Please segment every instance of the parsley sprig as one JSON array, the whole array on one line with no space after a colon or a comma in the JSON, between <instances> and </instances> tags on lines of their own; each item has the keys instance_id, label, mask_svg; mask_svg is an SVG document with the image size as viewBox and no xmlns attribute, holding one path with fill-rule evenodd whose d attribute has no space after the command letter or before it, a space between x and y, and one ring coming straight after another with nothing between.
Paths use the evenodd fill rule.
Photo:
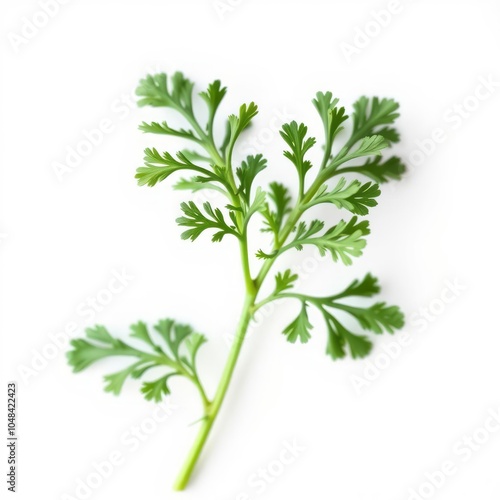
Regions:
<instances>
[{"instance_id":1,"label":"parsley sprig","mask_svg":"<svg viewBox=\"0 0 500 500\"><path fill-rule=\"evenodd\" d=\"M293 165L298 185L296 197L282 182L272 182L267 188L255 184L259 174L269 166L262 153L241 159L235 158L235 145L259 111L255 103L242 104L237 111L226 119L224 137L216 138L214 125L220 105L227 91L217 79L195 98L194 84L179 72L169 78L164 73L146 76L137 87L138 105L166 108L184 118L185 126L174 128L166 121L143 123L139 127L143 132L171 136L190 145L174 154L147 147L144 153L144 164L136 170L138 185L155 186L175 174L179 176L173 188L186 191L214 190L224 195L225 203L218 207L208 201L199 206L193 201L183 202L177 223L184 228L181 238L193 241L208 234L214 242L220 242L226 237L235 237L239 242L245 288L243 307L232 346L218 386L212 398L208 396L201 381L196 364L197 353L207 339L189 326L167 319L158 322L153 335L143 322L131 326L132 344L113 336L102 326L86 329L86 338L73 340L68 358L75 371L81 371L96 362L111 356L132 358L132 362L119 371L105 377L105 390L118 395L127 379L143 379L142 392L147 399L158 401L170 392L169 379L179 375L192 382L200 396L204 411L197 437L174 486L179 491L186 486L226 395L252 317L263 305L280 300L298 301L298 311L282 332L289 342L307 343L315 332L308 312L315 307L323 319L326 332L326 353L334 359L347 357L362 358L370 353L373 343L368 334L392 333L403 326L404 318L398 307L381 302L366 304L366 300L381 292L378 280L370 274L355 280L344 289L327 296L308 295L298 291L299 277L289 269L275 273L273 292L262 299L262 287L276 262L283 254L310 246L316 247L322 255L330 255L333 261L351 266L354 258L361 256L370 230L368 221L363 219L376 204L380 193L379 184L400 179L405 170L403 162L395 156L384 159L381 153L399 140L399 134L393 126L398 116L398 105L394 100L362 97L354 105L349 127L349 116L331 92L318 92L313 102L325 129L322 162L315 167L310 154L316 143L305 124L294 121L283 125L280 133L285 143L284 157ZM260 219L261 230L270 236L269 248L259 249L251 265L249 225L254 218ZM326 205L327 210L337 209L344 213L344 218L334 225L308 217L308 211L318 205ZM200 122L198 109L200 101L206 107L204 120ZM148 374L159 371L157 378L145 380ZM257 272L251 268L260 263Z\"/></svg>"},{"instance_id":2,"label":"parsley sprig","mask_svg":"<svg viewBox=\"0 0 500 500\"><path fill-rule=\"evenodd\" d=\"M147 400L160 401L164 395L170 394L168 382L171 377L182 376L191 381L198 389L204 405L208 406L209 402L197 372L196 359L199 348L206 342L206 338L202 335L193 331L190 326L176 323L171 319L162 319L154 327L158 337L163 341L163 345L157 343L144 322L139 322L131 326L130 337L140 340L145 345L143 349L132 346L112 336L104 326L99 325L86 329L86 339L76 339L72 341L73 350L68 353L68 359L75 372L79 372L96 362L106 357L117 356L131 357L134 361L124 369L118 372L105 376L105 390L119 395L127 378L138 379L142 378L145 373L154 368L162 368L165 372L158 379L143 382L141 390Z\"/></svg>"}]
</instances>

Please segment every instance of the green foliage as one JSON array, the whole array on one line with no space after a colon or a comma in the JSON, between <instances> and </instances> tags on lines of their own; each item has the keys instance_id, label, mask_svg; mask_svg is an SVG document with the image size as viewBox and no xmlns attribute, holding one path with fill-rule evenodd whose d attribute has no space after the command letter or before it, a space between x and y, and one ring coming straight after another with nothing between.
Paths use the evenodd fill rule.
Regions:
<instances>
[{"instance_id":1,"label":"green foliage","mask_svg":"<svg viewBox=\"0 0 500 500\"><path fill-rule=\"evenodd\" d=\"M216 80L208 86L207 91L201 92L199 94L206 103L208 108L209 114L208 122L207 127L207 131L211 131L216 112L227 91L227 87L222 87L220 80Z\"/></svg>"},{"instance_id":2,"label":"green foliage","mask_svg":"<svg viewBox=\"0 0 500 500\"><path fill-rule=\"evenodd\" d=\"M201 390L201 385L196 367L196 356L200 347L206 340L204 336L193 331L190 326L176 323L170 319L160 320L154 327L164 344L156 343L145 323L139 322L131 326L130 336L146 345L146 350L136 348L111 335L105 327L99 325L86 329L86 339L75 339L71 341L72 350L67 353L68 361L75 372L81 371L96 362L109 357L132 357L135 361L122 370L104 377L105 383L105 390L116 395L120 393L127 378L139 379L148 371L154 368L167 370L166 374L156 380L143 382L141 390L147 400L160 401L164 395L169 394L168 380L174 376L183 376L195 384L197 388Z\"/></svg>"},{"instance_id":3,"label":"green foliage","mask_svg":"<svg viewBox=\"0 0 500 500\"><path fill-rule=\"evenodd\" d=\"M310 137L306 138L308 128L302 123L300 125L293 121L291 123L283 125L282 130L280 134L291 149L283 152L284 156L292 162L296 168L299 176L299 182L300 196L303 196L306 174L312 167L312 163L304 158L306 154L314 145L317 139Z\"/></svg>"},{"instance_id":4,"label":"green foliage","mask_svg":"<svg viewBox=\"0 0 500 500\"><path fill-rule=\"evenodd\" d=\"M369 273L360 281L356 279L344 290L336 295L330 296L330 300L334 301L342 298L349 297L372 297L380 292L380 287L377 278Z\"/></svg>"},{"instance_id":5,"label":"green foliage","mask_svg":"<svg viewBox=\"0 0 500 500\"><path fill-rule=\"evenodd\" d=\"M231 115L228 117L229 129L229 135L227 141L227 145L225 149L225 154L229 160L231 158L233 149L237 139L246 128L250 126L252 119L258 114L258 109L255 103L251 102L250 104L244 104L240 106L238 115Z\"/></svg>"},{"instance_id":6,"label":"green foliage","mask_svg":"<svg viewBox=\"0 0 500 500\"><path fill-rule=\"evenodd\" d=\"M292 211L292 198L287 187L280 183L276 182L272 182L269 187L268 197L272 201L272 205L267 204L263 210L262 215L264 219L264 226L262 229L263 232L269 232L273 233L275 237L278 237L286 217Z\"/></svg>"},{"instance_id":7,"label":"green foliage","mask_svg":"<svg viewBox=\"0 0 500 500\"><path fill-rule=\"evenodd\" d=\"M253 156L247 156L246 161L242 161L241 166L236 169L236 174L240 182L238 193L240 194L246 205L250 205L250 202L252 185L257 175L267 167L267 161L262 154L260 154Z\"/></svg>"},{"instance_id":8,"label":"green foliage","mask_svg":"<svg viewBox=\"0 0 500 500\"><path fill-rule=\"evenodd\" d=\"M177 130L172 128L168 125L166 121L160 123L156 122L149 123L143 122L139 127L140 130L146 133L150 133L168 135L184 138L189 140L198 141L198 140L192 130L181 129Z\"/></svg>"},{"instance_id":9,"label":"green foliage","mask_svg":"<svg viewBox=\"0 0 500 500\"><path fill-rule=\"evenodd\" d=\"M365 137L360 141L356 150L351 152L345 148L336 156L327 170L332 173L336 170L338 166L351 160L362 157L366 157L376 155L380 155L382 150L388 147L389 143L382 135L374 135Z\"/></svg>"},{"instance_id":10,"label":"green foliage","mask_svg":"<svg viewBox=\"0 0 500 500\"><path fill-rule=\"evenodd\" d=\"M169 107L180 110L192 111L192 93L194 84L189 80L180 72L175 72L171 80L171 85L168 84L167 74L163 73L153 75L149 75L141 81L135 93L141 98L137 102L139 106Z\"/></svg>"},{"instance_id":11,"label":"green foliage","mask_svg":"<svg viewBox=\"0 0 500 500\"><path fill-rule=\"evenodd\" d=\"M345 113L345 107L337 107L339 99L333 97L332 92L318 92L313 102L320 116L323 123L325 134L325 152L322 167L331 159L331 153L334 140L338 133L339 133L343 130L342 123L350 118Z\"/></svg>"},{"instance_id":12,"label":"green foliage","mask_svg":"<svg viewBox=\"0 0 500 500\"><path fill-rule=\"evenodd\" d=\"M347 349L353 359L366 357L371 351L372 347L372 342L365 336L352 333L339 322L333 315L328 312L324 312L325 321L327 327L328 337L326 353L334 359L340 359L346 357Z\"/></svg>"},{"instance_id":13,"label":"green foliage","mask_svg":"<svg viewBox=\"0 0 500 500\"><path fill-rule=\"evenodd\" d=\"M261 250L257 254L258 257L264 259L273 259L292 248L302 250L304 245L311 245L316 246L323 257L328 251L335 262L340 259L346 266L352 264L352 257L357 257L361 255L363 249L366 245L366 241L363 237L369 234L368 221L358 221L357 217L353 217L346 223L343 219L336 225L330 228L321 235L317 235L324 227L324 222L318 220L314 220L308 224L303 221L299 223L292 241L269 255Z\"/></svg>"},{"instance_id":14,"label":"green foliage","mask_svg":"<svg viewBox=\"0 0 500 500\"><path fill-rule=\"evenodd\" d=\"M371 351L372 341L367 337L349 330L334 313L337 310L343 311L355 319L363 329L378 334L385 332L392 333L404 326L404 317L398 307L386 305L383 301L366 307L354 306L343 303L342 299L353 297L371 297L380 291L377 279L368 273L361 281L355 280L342 291L334 295L323 297L315 297L286 291L290 288L275 289L274 296L275 300L283 298L297 298L301 303L301 310L298 317L282 331L290 342L295 342L299 337L302 342L307 342L310 337L310 332L313 328L308 319L307 310L308 305L315 306L323 316L328 334L327 347L326 352L334 359L344 358L349 351L352 358L363 358Z\"/></svg>"},{"instance_id":15,"label":"green foliage","mask_svg":"<svg viewBox=\"0 0 500 500\"><path fill-rule=\"evenodd\" d=\"M256 278L246 275L247 287L260 286L269 268L283 254L293 249L301 251L306 245L317 247L321 255L329 254L334 261L349 265L362 254L369 232L368 221L359 219L376 206L380 191L379 184L400 179L406 168L398 157L382 158L382 152L400 139L394 124L399 115L399 106L393 99L360 97L353 105L351 133L342 143L342 136L349 116L331 92L318 92L313 101L324 128L324 159L309 183L306 175L315 169L308 156L317 139L308 135L308 126L294 121L283 124L280 134L286 145L284 155L293 165L298 175L297 197L281 182L271 182L267 191L255 186L259 175L269 166L262 153L249 155L234 168L232 161L235 143L252 122L258 111L256 103L242 104L236 113L229 115L226 121L226 134L219 145L213 134L214 119L227 90L218 79L198 94L208 109L206 122L201 124L196 115L192 82L179 72L169 78L164 73L148 76L140 82L137 91L139 105L172 108L188 123L188 127L172 128L166 121L141 124L139 128L148 133L168 135L192 142L196 149L186 149L173 155L150 147L145 150L144 166L138 168L136 176L139 185L154 186L173 174L190 171L191 175L177 179L174 188L196 192L208 189L221 193L228 199L223 208L214 207L208 201L199 205L193 201L183 202L177 224L188 229L181 234L182 239L194 241L206 230L212 231L212 241L219 242L227 235L235 236L246 250L248 243L248 223L257 215L262 221L261 231L272 234L272 248L258 250L257 256L264 261L264 270ZM328 353L337 358L349 352L354 358L368 354L371 342L349 331L335 315L335 311L355 317L362 328L378 333L384 330L391 332L402 324L399 309L380 302L363 309L337 302L347 297L370 297L379 291L377 280L369 274L361 281L355 281L344 291L326 299L302 299L301 312L285 330L288 340L306 342L310 335L311 327L306 306L320 304L328 332ZM322 203L352 213L353 217L329 227L320 219L305 221L304 212ZM289 269L275 275L275 290L264 302L281 298L298 284L298 276ZM104 357L108 353L81 339L82 356L77 366L85 367L96 357ZM109 379L110 388L118 388L124 379L137 373L139 366ZM158 398L169 379L160 379L148 386L147 393ZM370 179L375 182L363 182L356 178L348 181L343 175L330 187L329 179L348 173ZM106 339L126 355L132 348L115 339ZM147 329L139 323L133 334L145 337ZM335 154L333 147L337 141L341 142Z\"/></svg>"},{"instance_id":16,"label":"green foliage","mask_svg":"<svg viewBox=\"0 0 500 500\"><path fill-rule=\"evenodd\" d=\"M313 199L306 206L307 208L324 203L332 203L339 209L345 209L356 215L367 215L370 208L377 205L375 198L380 195L380 190L378 185L373 183L367 183L363 184L356 179L347 185L346 179L342 177L334 188L330 190L326 184L320 188Z\"/></svg>"},{"instance_id":17,"label":"green foliage","mask_svg":"<svg viewBox=\"0 0 500 500\"><path fill-rule=\"evenodd\" d=\"M336 174L352 172L368 177L379 183L385 183L391 180L400 180L406 169L400 158L393 156L383 162L381 157L366 160L364 164L359 166L352 166L344 167L336 171Z\"/></svg>"},{"instance_id":18,"label":"green foliage","mask_svg":"<svg viewBox=\"0 0 500 500\"><path fill-rule=\"evenodd\" d=\"M399 308L380 301L369 304L362 303L380 292L378 280L370 274L332 295L318 296L301 294L299 276L290 269L275 273L273 291L268 297L261 297L264 283L272 268L283 254L309 246L315 247L322 255L329 254L333 261L348 265L363 252L369 232L368 220L363 219L376 204L380 193L379 184L400 179L405 171L404 163L396 156L384 158L382 153L400 139L394 126L399 106L393 99L360 97L355 103L350 117L331 92L318 92L313 102L324 129L322 162L315 166L311 160L316 138L309 136L307 125L294 121L283 124L280 134L285 144L286 169L297 173L298 181L290 190L284 183L273 181L264 189L258 176L269 167L262 153L234 159L236 143L250 126L258 111L256 103L243 104L225 119L225 136L220 139L213 133L216 116L227 91L217 79L203 91L193 95L194 84L181 73L176 73L170 78L162 72L142 79L136 91L139 106L161 107L176 114L184 125L173 127L174 121L144 122L138 127L142 132L171 136L177 141L189 141L176 154L145 148L143 165L137 169L136 178L139 185L154 186L171 177L176 177L175 189L198 193L211 189L224 200L187 200L180 205L182 214L176 221L184 229L181 239L195 241L207 229L216 243L229 234L237 238L240 250L246 295L242 314L223 375L213 398L208 398L199 377L196 362L197 353L207 339L186 326L169 319L159 321L152 333L142 321L132 325L130 335L132 343L113 337L103 325L87 329L85 338L73 339L68 357L70 365L78 372L110 356L132 359L123 369L105 377L105 390L118 395L127 379L141 379L151 371L160 372L144 381L141 390L146 399L158 401L170 393L169 382L172 377L181 376L191 381L200 394L204 409L200 433L176 484L177 489L184 488L225 396L251 316L266 304L283 299L300 301L300 311L282 331L288 342L305 344L315 332L309 316L312 307L323 317L327 341L326 353L334 359L366 357L372 347L372 340L367 334L392 333L403 326L404 318ZM332 226L319 218L310 219L307 212L320 205L347 211L353 215ZM260 259L252 263L251 221L261 224L259 229L271 239L256 255ZM201 122L197 114L200 103L204 107ZM214 318L225 311L214 311Z\"/></svg>"},{"instance_id":19,"label":"green foliage","mask_svg":"<svg viewBox=\"0 0 500 500\"><path fill-rule=\"evenodd\" d=\"M181 203L181 209L185 215L176 219L178 225L192 228L181 233L181 239L189 239L192 241L196 240L202 232L208 229L217 229L212 238L212 242L220 242L226 234L232 234L238 238L241 236L236 229L237 223L235 213L231 210L228 215L235 225L228 225L225 220L223 213L219 208L213 209L209 202L206 202L202 205L206 215L199 209L193 201Z\"/></svg>"},{"instance_id":20,"label":"green foliage","mask_svg":"<svg viewBox=\"0 0 500 500\"><path fill-rule=\"evenodd\" d=\"M353 124L353 129L351 141L363 139L361 138L377 134L383 137L389 142L399 142L399 134L394 128L385 126L393 124L399 116L398 110L400 105L392 99L380 99L376 97L370 99L364 96L354 103Z\"/></svg>"},{"instance_id":21,"label":"green foliage","mask_svg":"<svg viewBox=\"0 0 500 500\"><path fill-rule=\"evenodd\" d=\"M301 343L306 343L311 337L310 331L313 327L309 320L307 312L307 302L303 301L302 304L301 310L299 314L283 331L283 333L287 338L288 342L295 343L299 338Z\"/></svg>"},{"instance_id":22,"label":"green foliage","mask_svg":"<svg viewBox=\"0 0 500 500\"><path fill-rule=\"evenodd\" d=\"M293 288L294 284L298 279L298 275L293 273L290 269L287 269L284 273L278 272L275 278L276 286L275 284L274 296L289 289Z\"/></svg>"},{"instance_id":23,"label":"green foliage","mask_svg":"<svg viewBox=\"0 0 500 500\"><path fill-rule=\"evenodd\" d=\"M194 164L188 159L184 153L178 152L175 159L169 152L160 153L154 148L145 148L144 165L146 166L138 168L135 176L140 186L144 185L153 186L169 177L173 173L183 170L190 170L202 173L205 177L199 178L201 182L212 180L218 182L224 182L215 172L211 172Z\"/></svg>"}]
</instances>

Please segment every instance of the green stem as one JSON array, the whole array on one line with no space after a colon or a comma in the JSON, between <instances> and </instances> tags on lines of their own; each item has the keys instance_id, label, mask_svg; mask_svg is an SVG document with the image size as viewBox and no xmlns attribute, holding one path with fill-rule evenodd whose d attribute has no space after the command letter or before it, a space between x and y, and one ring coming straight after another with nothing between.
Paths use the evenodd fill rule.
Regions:
<instances>
[{"instance_id":1,"label":"green stem","mask_svg":"<svg viewBox=\"0 0 500 500\"><path fill-rule=\"evenodd\" d=\"M247 238L246 240L246 233L240 241L240 250L244 276L247 294L255 297L257 292L255 281L252 279L250 267L248 247Z\"/></svg>"},{"instance_id":2,"label":"green stem","mask_svg":"<svg viewBox=\"0 0 500 500\"><path fill-rule=\"evenodd\" d=\"M305 187L304 182L304 177L303 175L299 175L299 192L298 201L301 202L304 196L304 191Z\"/></svg>"},{"instance_id":3,"label":"green stem","mask_svg":"<svg viewBox=\"0 0 500 500\"><path fill-rule=\"evenodd\" d=\"M252 314L253 308L258 290L251 275L246 228L243 227L243 219L240 213L237 213L237 218L240 228L243 232L240 241L240 250L246 289L246 294L242 312L233 343L216 392L213 401L207 404L203 392L202 399L204 400L206 415L202 423L194 443L174 484L174 490L180 491L184 489L188 483L222 405L230 383L243 343ZM235 206L241 206L236 187L230 158L224 162L214 144L213 137L209 130L208 142L205 142L205 149L217 164L225 166L228 172L229 185L232 191L230 195ZM203 131L195 126L199 134L203 134Z\"/></svg>"},{"instance_id":4,"label":"green stem","mask_svg":"<svg viewBox=\"0 0 500 500\"><path fill-rule=\"evenodd\" d=\"M276 255L266 260L261 269L255 281L255 286L259 289L277 258L280 254L279 250L285 244L288 237L295 227L308 204L322 185L324 181L320 174L307 191L301 200L298 200L297 204L290 214L286 222L281 231L275 246Z\"/></svg>"},{"instance_id":5,"label":"green stem","mask_svg":"<svg viewBox=\"0 0 500 500\"><path fill-rule=\"evenodd\" d=\"M214 398L208 409L206 417L202 423L193 445L179 474L174 484L174 490L180 491L185 488L189 480L206 442L214 422L218 414L225 397L241 350L251 316L251 312L254 304L256 295L247 293L245 299L243 308L233 343Z\"/></svg>"},{"instance_id":6,"label":"green stem","mask_svg":"<svg viewBox=\"0 0 500 500\"><path fill-rule=\"evenodd\" d=\"M240 242L241 253L246 289L245 300L233 343L216 392L213 401L209 402L201 385L197 383L204 405L206 414L191 449L177 478L174 484L174 490L179 491L184 489L188 483L195 466L200 456L214 422L219 412L226 394L239 356L254 307L256 296L258 292L254 282L251 277L249 264L248 247L246 236Z\"/></svg>"},{"instance_id":7,"label":"green stem","mask_svg":"<svg viewBox=\"0 0 500 500\"><path fill-rule=\"evenodd\" d=\"M250 267L247 237L241 214L237 213L237 218L240 226L243 231L240 241L240 247L246 290L245 300L233 343L212 403L207 401L203 389L200 390L205 406L206 413L193 445L174 484L174 490L180 491L184 489L188 483L225 398L243 344L250 320L255 310L255 302L261 286L277 256L265 261L256 279L252 279ZM323 183L320 175L304 195L304 185L301 185L299 200L289 216L275 243L276 250L283 246L305 209L305 205L309 202ZM206 150L216 163L225 166L228 172L228 181L233 190L230 194L236 206L242 206L237 192L231 164L231 150L228 151L226 161L223 160L215 147L210 133L206 135L194 118L188 118L202 140Z\"/></svg>"},{"instance_id":8,"label":"green stem","mask_svg":"<svg viewBox=\"0 0 500 500\"><path fill-rule=\"evenodd\" d=\"M198 377L195 376L191 378L191 379L193 383L196 387L198 390L204 406L205 412L208 412L208 410L210 406L210 401L207 396L205 391Z\"/></svg>"}]
</instances>

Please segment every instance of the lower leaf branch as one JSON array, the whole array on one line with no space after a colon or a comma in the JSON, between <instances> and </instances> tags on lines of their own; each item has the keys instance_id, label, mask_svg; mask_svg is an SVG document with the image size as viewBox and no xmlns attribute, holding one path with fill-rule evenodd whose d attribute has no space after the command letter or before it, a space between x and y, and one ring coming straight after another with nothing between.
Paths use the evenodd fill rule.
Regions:
<instances>
[{"instance_id":1,"label":"lower leaf branch","mask_svg":"<svg viewBox=\"0 0 500 500\"><path fill-rule=\"evenodd\" d=\"M197 376L192 376L191 380L197 389L200 395L203 405L205 411L205 415L208 413L211 403L201 382Z\"/></svg>"}]
</instances>

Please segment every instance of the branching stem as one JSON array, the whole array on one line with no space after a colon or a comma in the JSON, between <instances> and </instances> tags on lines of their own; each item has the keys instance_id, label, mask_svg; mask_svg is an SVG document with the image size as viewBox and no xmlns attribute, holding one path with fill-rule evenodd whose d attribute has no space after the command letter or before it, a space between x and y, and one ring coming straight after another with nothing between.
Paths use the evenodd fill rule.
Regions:
<instances>
[{"instance_id":1,"label":"branching stem","mask_svg":"<svg viewBox=\"0 0 500 500\"><path fill-rule=\"evenodd\" d=\"M246 294L240 319L231 348L214 399L210 404L206 417L202 422L194 443L174 484L174 490L183 490L187 485L209 435L210 431L219 412L229 386L246 334L251 317L256 310L256 298L265 279L278 255L266 260L255 280L252 278L249 263L248 244L246 234L244 234L240 242L243 269L246 287ZM275 250L279 250L286 242L303 212L307 203L314 197L322 182L315 181L289 215L278 238Z\"/></svg>"}]
</instances>

